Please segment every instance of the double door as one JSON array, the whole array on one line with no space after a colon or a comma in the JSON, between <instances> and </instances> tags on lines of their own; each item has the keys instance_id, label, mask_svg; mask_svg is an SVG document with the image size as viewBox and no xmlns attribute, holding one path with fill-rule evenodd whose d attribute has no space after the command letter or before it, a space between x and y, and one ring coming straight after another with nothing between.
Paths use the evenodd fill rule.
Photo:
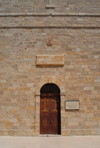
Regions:
<instances>
[{"instance_id":1,"label":"double door","mask_svg":"<svg viewBox=\"0 0 100 148\"><path fill-rule=\"evenodd\" d=\"M60 98L59 94L42 94L40 100L40 134L60 134Z\"/></svg>"}]
</instances>

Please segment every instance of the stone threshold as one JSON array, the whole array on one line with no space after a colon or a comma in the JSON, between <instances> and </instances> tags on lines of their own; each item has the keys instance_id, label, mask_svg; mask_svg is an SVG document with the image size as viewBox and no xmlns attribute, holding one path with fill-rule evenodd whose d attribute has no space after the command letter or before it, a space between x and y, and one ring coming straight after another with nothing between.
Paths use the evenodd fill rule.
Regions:
<instances>
[{"instance_id":1,"label":"stone threshold","mask_svg":"<svg viewBox=\"0 0 100 148\"><path fill-rule=\"evenodd\" d=\"M0 29L17 29L15 28L22 29L43 29L41 28L50 29L54 28L59 29L100 29L100 26L85 26L81 25L73 26L59 26L55 25L57 26L0 26Z\"/></svg>"},{"instance_id":2,"label":"stone threshold","mask_svg":"<svg viewBox=\"0 0 100 148\"><path fill-rule=\"evenodd\" d=\"M62 135L54 134L40 134L39 137L60 137Z\"/></svg>"}]
</instances>

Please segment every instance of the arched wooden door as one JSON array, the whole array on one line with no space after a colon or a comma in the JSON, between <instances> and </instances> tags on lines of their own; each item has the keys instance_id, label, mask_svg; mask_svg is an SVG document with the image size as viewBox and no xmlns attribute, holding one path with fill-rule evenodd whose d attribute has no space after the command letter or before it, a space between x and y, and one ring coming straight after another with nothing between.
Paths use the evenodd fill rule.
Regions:
<instances>
[{"instance_id":1,"label":"arched wooden door","mask_svg":"<svg viewBox=\"0 0 100 148\"><path fill-rule=\"evenodd\" d=\"M48 84L44 85L41 89L40 105L40 134L60 134L61 132L60 117L60 91L57 85L53 84Z\"/></svg>"}]
</instances>

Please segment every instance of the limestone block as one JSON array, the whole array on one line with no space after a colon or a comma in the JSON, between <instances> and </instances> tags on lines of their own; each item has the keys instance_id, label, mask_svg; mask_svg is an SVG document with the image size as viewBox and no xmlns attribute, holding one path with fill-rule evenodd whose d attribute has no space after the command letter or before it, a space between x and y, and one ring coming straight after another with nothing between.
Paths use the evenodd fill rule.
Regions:
<instances>
[{"instance_id":1,"label":"limestone block","mask_svg":"<svg viewBox=\"0 0 100 148\"><path fill-rule=\"evenodd\" d=\"M91 132L92 135L97 135L97 129L92 129Z\"/></svg>"},{"instance_id":2,"label":"limestone block","mask_svg":"<svg viewBox=\"0 0 100 148\"><path fill-rule=\"evenodd\" d=\"M84 130L83 133L85 135L91 135L91 130Z\"/></svg>"},{"instance_id":3,"label":"limestone block","mask_svg":"<svg viewBox=\"0 0 100 148\"><path fill-rule=\"evenodd\" d=\"M84 135L84 131L82 130L70 130L72 136L73 135Z\"/></svg>"}]
</instances>

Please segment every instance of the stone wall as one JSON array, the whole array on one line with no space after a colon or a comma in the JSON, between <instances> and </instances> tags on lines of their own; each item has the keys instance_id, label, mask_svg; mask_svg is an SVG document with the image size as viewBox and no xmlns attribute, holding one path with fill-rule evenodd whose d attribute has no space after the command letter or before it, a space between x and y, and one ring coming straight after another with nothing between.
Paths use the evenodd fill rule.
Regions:
<instances>
[{"instance_id":1,"label":"stone wall","mask_svg":"<svg viewBox=\"0 0 100 148\"><path fill-rule=\"evenodd\" d=\"M48 12L48 11L45 7L49 0L0 0L0 12L2 13L9 12L7 13L12 12L12 13L16 12L17 13L22 12L26 13L30 12L34 13L33 12L39 13ZM71 12L78 13L100 13L100 1L98 0L83 0L85 1L81 0L52 0L52 4L55 4L55 10L52 11L63 13L61 12L73 13ZM50 9L49 11L51 11Z\"/></svg>"},{"instance_id":2,"label":"stone wall","mask_svg":"<svg viewBox=\"0 0 100 148\"><path fill-rule=\"evenodd\" d=\"M59 86L61 91L61 135L100 135L100 65L100 12L99 8L100 4L99 0L93 1L81 1L78 4L78 0L74 2L72 0L67 3L63 0L64 1L53 1L53 4L55 4L55 9L45 9L45 5L49 2L47 1L35 1L27 0L29 1L20 0L10 2L6 0L1 0L0 27L0 135L5 135L32 136L39 135L39 102L40 98L39 93L39 89L46 83L51 83L53 82ZM58 55L64 55L64 65L36 65L37 59L37 55L46 55L47 57L51 55L57 56ZM67 100L79 100L80 105L79 111L65 111L64 102ZM47 39L52 37L53 41L53 45L48 47L47 43ZM64 12L62 15L62 7ZM22 12L26 12L23 15ZM30 14L27 12L33 12ZM72 15L71 12L75 12ZM69 6L69 9L66 8Z\"/></svg>"}]
</instances>

